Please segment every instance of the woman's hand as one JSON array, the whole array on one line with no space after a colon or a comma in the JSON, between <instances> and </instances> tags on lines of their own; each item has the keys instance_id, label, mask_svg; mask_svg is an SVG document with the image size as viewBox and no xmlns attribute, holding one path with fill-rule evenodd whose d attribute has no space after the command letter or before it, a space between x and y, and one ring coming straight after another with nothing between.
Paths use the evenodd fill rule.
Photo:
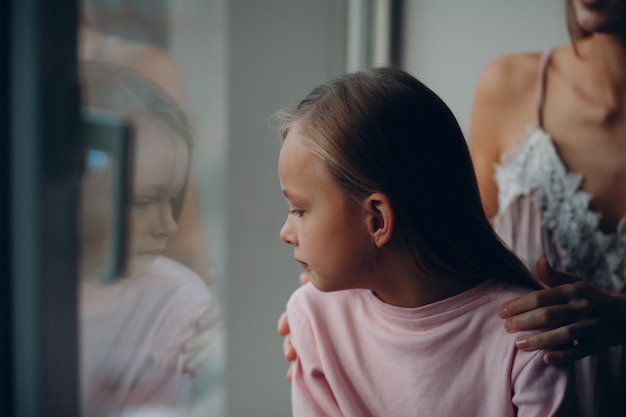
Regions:
<instances>
[{"instance_id":1,"label":"woman's hand","mask_svg":"<svg viewBox=\"0 0 626 417\"><path fill-rule=\"evenodd\" d=\"M184 342L183 348L183 352L190 355L184 364L184 372L189 374L193 377L197 377L200 373L202 367L212 354L215 348L215 344L222 329L223 320L222 311L219 303L215 302L196 320L196 333Z\"/></svg>"},{"instance_id":2,"label":"woman's hand","mask_svg":"<svg viewBox=\"0 0 626 417\"><path fill-rule=\"evenodd\" d=\"M505 328L512 333L522 330L535 330L539 332L518 338L515 344L520 350L530 351L541 349L549 350L543 356L544 363L555 365L572 362L586 356L596 353L605 348L626 343L626 297L619 295L610 295L598 290L571 274L554 270L543 257L537 261L537 271L539 278L551 288L533 292L503 304L498 311L499 316L505 319Z\"/></svg>"},{"instance_id":3,"label":"woman's hand","mask_svg":"<svg viewBox=\"0 0 626 417\"><path fill-rule=\"evenodd\" d=\"M286 374L286 378L291 381L293 366L293 362L296 358L298 354L291 343L289 335L290 331L289 326L287 313L286 311L281 314L278 320L277 326L279 335L284 337L283 346L283 352L286 360L290 363L289 368ZM301 285L302 285L310 281L309 275L305 273L301 273L299 279Z\"/></svg>"},{"instance_id":4,"label":"woman's hand","mask_svg":"<svg viewBox=\"0 0 626 417\"><path fill-rule=\"evenodd\" d=\"M183 369L185 373L189 373L192 377L197 377L200 373L202 367L214 351L216 342L223 329L223 310L216 296L213 301L206 311L196 320L195 334L185 341L183 348L183 352L189 354L189 358L185 361ZM203 278L208 285L212 286L215 280L214 271L208 268L203 276Z\"/></svg>"}]
</instances>

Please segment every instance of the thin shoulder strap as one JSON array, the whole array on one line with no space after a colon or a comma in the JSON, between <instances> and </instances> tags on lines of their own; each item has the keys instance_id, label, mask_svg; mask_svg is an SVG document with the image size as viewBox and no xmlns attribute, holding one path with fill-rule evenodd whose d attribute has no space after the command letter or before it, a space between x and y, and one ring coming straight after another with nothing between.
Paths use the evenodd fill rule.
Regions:
<instances>
[{"instance_id":1,"label":"thin shoulder strap","mask_svg":"<svg viewBox=\"0 0 626 417\"><path fill-rule=\"evenodd\" d=\"M542 52L540 59L538 71L538 77L539 81L537 90L536 95L536 103L537 121L538 127L543 128L543 111L544 107L546 86L547 78L547 69L550 59L552 53L552 49L549 49Z\"/></svg>"}]
</instances>

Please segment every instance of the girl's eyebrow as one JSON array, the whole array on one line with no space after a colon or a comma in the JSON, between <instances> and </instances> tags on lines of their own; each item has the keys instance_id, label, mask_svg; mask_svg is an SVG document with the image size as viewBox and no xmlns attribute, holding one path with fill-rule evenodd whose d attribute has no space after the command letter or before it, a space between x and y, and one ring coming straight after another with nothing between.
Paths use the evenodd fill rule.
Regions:
<instances>
[{"instance_id":1,"label":"girl's eyebrow","mask_svg":"<svg viewBox=\"0 0 626 417\"><path fill-rule=\"evenodd\" d=\"M135 191L148 194L152 193L157 194L163 191L166 188L161 184L153 184L149 185L143 185L135 188Z\"/></svg>"},{"instance_id":2,"label":"girl's eyebrow","mask_svg":"<svg viewBox=\"0 0 626 417\"><path fill-rule=\"evenodd\" d=\"M285 197L290 200L293 199L297 199L302 198L297 195L285 189L282 189L282 191Z\"/></svg>"},{"instance_id":3,"label":"girl's eyebrow","mask_svg":"<svg viewBox=\"0 0 626 417\"><path fill-rule=\"evenodd\" d=\"M173 192L173 194L178 194L182 190L182 186L172 189L168 187L161 184L154 184L152 185L145 185L138 187L134 189L134 193L140 195L156 196L161 195L169 194Z\"/></svg>"},{"instance_id":4,"label":"girl's eyebrow","mask_svg":"<svg viewBox=\"0 0 626 417\"><path fill-rule=\"evenodd\" d=\"M295 194L285 189L282 190L282 191L287 200L292 204L304 204L305 200L305 196Z\"/></svg>"}]
</instances>

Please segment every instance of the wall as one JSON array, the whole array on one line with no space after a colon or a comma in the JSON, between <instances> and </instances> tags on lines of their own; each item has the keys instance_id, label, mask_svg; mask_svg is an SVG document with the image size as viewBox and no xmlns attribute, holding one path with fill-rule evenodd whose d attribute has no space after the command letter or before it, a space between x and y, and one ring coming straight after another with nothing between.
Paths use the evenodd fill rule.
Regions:
<instances>
[{"instance_id":1,"label":"wall","mask_svg":"<svg viewBox=\"0 0 626 417\"><path fill-rule=\"evenodd\" d=\"M230 43L228 48L229 92L229 154L227 182L227 304L226 309L227 331L227 367L228 415L232 417L257 416L279 417L291 415L289 385L285 378L287 366L282 354L282 339L276 334L276 322L291 293L298 285L299 266L293 259L293 250L279 239L279 232L287 213L287 204L280 189L277 173L277 158L280 144L277 134L269 125L270 116L280 108L296 104L316 85L342 72L345 63L344 48L345 2L334 0L229 0L229 29Z\"/></svg>"},{"instance_id":2,"label":"wall","mask_svg":"<svg viewBox=\"0 0 626 417\"><path fill-rule=\"evenodd\" d=\"M563 1L528 0L521 1L503 0L406 0L403 21L404 32L402 53L404 67L439 94L456 115L463 130L467 135L475 85L481 70L487 63L501 55L519 52L537 51L569 42L565 22Z\"/></svg>"}]
</instances>

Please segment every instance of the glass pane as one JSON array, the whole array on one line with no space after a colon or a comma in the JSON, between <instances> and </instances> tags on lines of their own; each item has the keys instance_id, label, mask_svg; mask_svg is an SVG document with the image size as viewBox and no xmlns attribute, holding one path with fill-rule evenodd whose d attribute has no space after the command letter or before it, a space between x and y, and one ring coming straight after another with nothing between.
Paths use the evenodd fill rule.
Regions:
<instances>
[{"instance_id":1,"label":"glass pane","mask_svg":"<svg viewBox=\"0 0 626 417\"><path fill-rule=\"evenodd\" d=\"M114 233L116 229L114 169L121 163L114 151L91 146L86 151L86 169L82 182L81 214L80 349L81 406L83 416L116 416L225 415L224 371L225 353L221 316L221 229L208 226L223 224L218 202L201 197L209 195L218 200L223 188L224 134L225 71L221 68L225 47L224 0L84 0L79 49L83 108L87 111L97 111L129 123L131 149L131 171L126 180L130 188L124 207L128 218L125 229L126 261L124 272L111 277L107 276L115 257ZM202 153L202 164L195 163Z\"/></svg>"}]
</instances>

